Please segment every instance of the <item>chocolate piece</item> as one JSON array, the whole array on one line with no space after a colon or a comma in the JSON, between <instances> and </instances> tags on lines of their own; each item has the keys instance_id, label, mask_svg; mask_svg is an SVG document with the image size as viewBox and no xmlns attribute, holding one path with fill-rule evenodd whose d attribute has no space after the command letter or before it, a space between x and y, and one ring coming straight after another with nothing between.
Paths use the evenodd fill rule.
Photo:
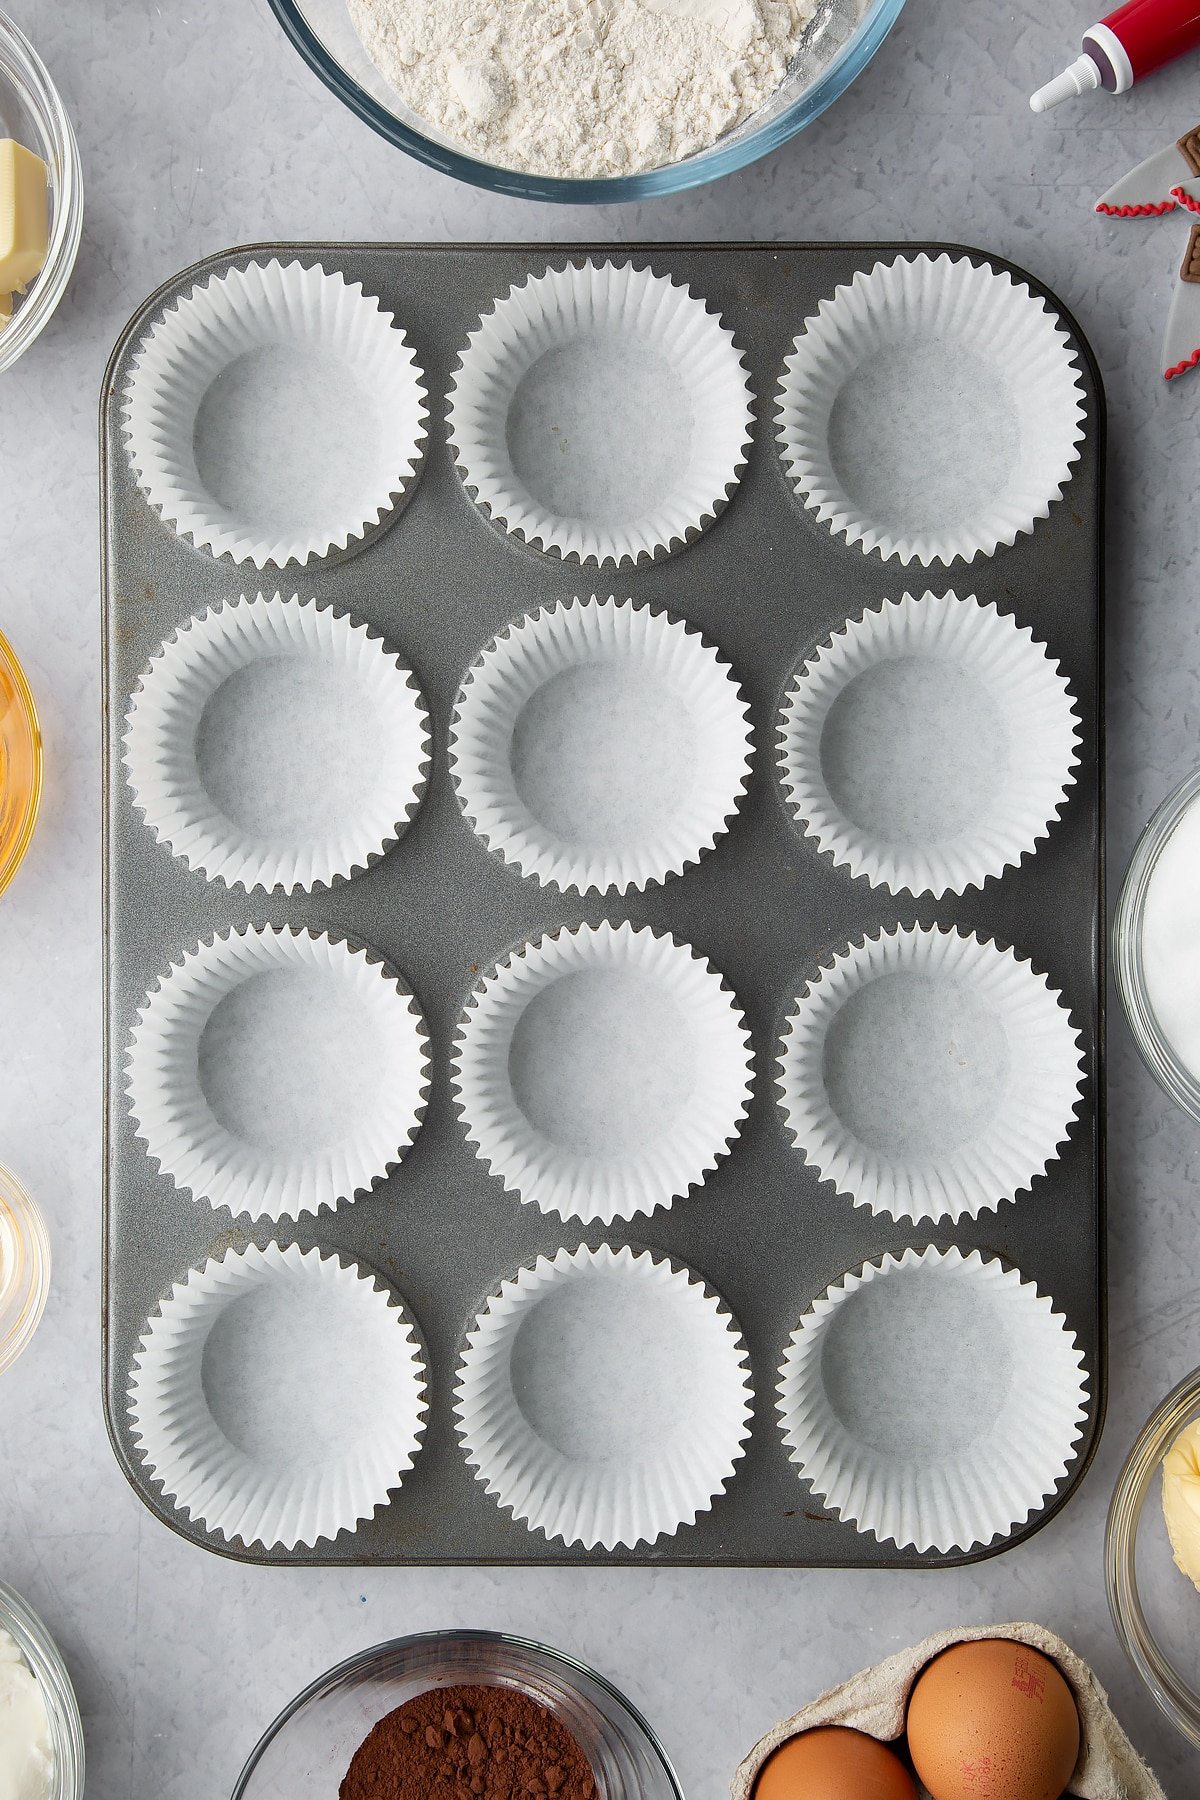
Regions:
<instances>
[{"instance_id":1,"label":"chocolate piece","mask_svg":"<svg viewBox=\"0 0 1200 1800\"><path fill-rule=\"evenodd\" d=\"M1200 175L1200 125L1198 125L1177 140L1177 147L1187 162L1193 175Z\"/></svg>"},{"instance_id":2,"label":"chocolate piece","mask_svg":"<svg viewBox=\"0 0 1200 1800\"><path fill-rule=\"evenodd\" d=\"M1180 279L1186 282L1200 283L1200 225L1194 225L1191 230L1180 271Z\"/></svg>"}]
</instances>

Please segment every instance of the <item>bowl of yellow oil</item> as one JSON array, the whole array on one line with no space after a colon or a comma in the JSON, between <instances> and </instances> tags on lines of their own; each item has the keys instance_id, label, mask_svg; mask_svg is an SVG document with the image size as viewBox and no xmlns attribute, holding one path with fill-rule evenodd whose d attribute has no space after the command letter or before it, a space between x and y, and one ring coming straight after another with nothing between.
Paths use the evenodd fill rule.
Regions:
<instances>
[{"instance_id":1,"label":"bowl of yellow oil","mask_svg":"<svg viewBox=\"0 0 1200 1800\"><path fill-rule=\"evenodd\" d=\"M21 666L5 637L0 632L0 895L7 887L26 853L36 823L42 790L42 739L35 703Z\"/></svg>"}]
</instances>

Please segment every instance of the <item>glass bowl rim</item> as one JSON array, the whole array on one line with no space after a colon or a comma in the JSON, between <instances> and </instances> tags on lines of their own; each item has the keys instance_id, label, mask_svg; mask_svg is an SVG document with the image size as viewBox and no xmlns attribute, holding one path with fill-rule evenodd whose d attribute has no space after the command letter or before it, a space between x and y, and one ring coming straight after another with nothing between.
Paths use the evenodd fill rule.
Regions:
<instances>
[{"instance_id":1,"label":"glass bowl rim","mask_svg":"<svg viewBox=\"0 0 1200 1800\"><path fill-rule=\"evenodd\" d=\"M28 849L39 814L43 782L43 741L39 715L34 697L22 665L7 637L0 630L0 670L12 683L31 738L33 769L33 781L21 829L6 860L0 860L0 896L18 871Z\"/></svg>"},{"instance_id":2,"label":"glass bowl rim","mask_svg":"<svg viewBox=\"0 0 1200 1800\"><path fill-rule=\"evenodd\" d=\"M40 334L58 306L73 270L82 238L83 208L83 180L82 163L74 130L58 89L36 49L7 12L0 8L0 72L27 94L56 153L61 186L55 197L54 216L46 260L12 322L0 336L0 373L12 366Z\"/></svg>"},{"instance_id":3,"label":"glass bowl rim","mask_svg":"<svg viewBox=\"0 0 1200 1800\"><path fill-rule=\"evenodd\" d=\"M0 1628L7 1629L42 1687L51 1719L51 1731L55 1752L55 1800L83 1800L85 1776L85 1750L81 1716L77 1698L62 1655L44 1623L27 1601L4 1581L0 1580ZM65 1752L65 1768L59 1760Z\"/></svg>"},{"instance_id":4,"label":"glass bowl rim","mask_svg":"<svg viewBox=\"0 0 1200 1800\"><path fill-rule=\"evenodd\" d=\"M1178 1674L1160 1648L1143 1609L1136 1581L1136 1543L1141 1517L1163 1458L1188 1415L1200 1408L1200 1369L1196 1369L1179 1383L1154 1410L1137 1437L1123 1465L1114 1488L1105 1526L1105 1583L1112 1622L1127 1657L1161 1711L1191 1743L1200 1747L1200 1695Z\"/></svg>"},{"instance_id":5,"label":"glass bowl rim","mask_svg":"<svg viewBox=\"0 0 1200 1800\"><path fill-rule=\"evenodd\" d=\"M387 1654L440 1644L480 1643L532 1652L562 1667L565 1671L585 1676L617 1703L644 1737L648 1748L660 1763L677 1800L685 1800L679 1780L662 1743L642 1713L615 1685L580 1659L538 1641L515 1634L486 1629L456 1628L420 1632L385 1640L350 1655L307 1684L278 1714L253 1748L235 1784L231 1800L244 1800L248 1783L272 1741L308 1703L345 1676Z\"/></svg>"},{"instance_id":6,"label":"glass bowl rim","mask_svg":"<svg viewBox=\"0 0 1200 1800\"><path fill-rule=\"evenodd\" d=\"M1116 984L1130 1029L1142 1058L1164 1092L1193 1119L1200 1123L1200 1081L1180 1062L1164 1034L1149 1001L1143 965L1141 935L1148 889L1160 856L1191 804L1200 796L1200 766L1178 783L1155 809L1135 843L1121 886L1113 918L1111 942Z\"/></svg>"},{"instance_id":7,"label":"glass bowl rim","mask_svg":"<svg viewBox=\"0 0 1200 1800\"><path fill-rule=\"evenodd\" d=\"M360 119L382 137L427 166L469 184L513 197L569 204L597 204L643 200L689 189L743 168L778 149L830 107L852 85L882 45L904 8L905 0L868 0L854 31L808 88L772 120L734 140L720 140L707 150L680 162L626 176L570 177L540 175L500 167L438 143L402 121L369 94L330 53L308 21L299 0L267 0L281 28L313 73Z\"/></svg>"}]
</instances>

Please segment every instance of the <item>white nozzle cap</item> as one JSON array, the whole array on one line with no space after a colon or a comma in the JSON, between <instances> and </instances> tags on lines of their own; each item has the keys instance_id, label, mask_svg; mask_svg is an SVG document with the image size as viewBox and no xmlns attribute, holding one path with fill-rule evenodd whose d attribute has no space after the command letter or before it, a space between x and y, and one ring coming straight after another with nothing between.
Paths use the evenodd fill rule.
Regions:
<instances>
[{"instance_id":1,"label":"white nozzle cap","mask_svg":"<svg viewBox=\"0 0 1200 1800\"><path fill-rule=\"evenodd\" d=\"M1101 70L1097 62L1085 51L1069 67L1034 93L1029 102L1032 112L1041 113L1065 101L1101 87Z\"/></svg>"}]
</instances>

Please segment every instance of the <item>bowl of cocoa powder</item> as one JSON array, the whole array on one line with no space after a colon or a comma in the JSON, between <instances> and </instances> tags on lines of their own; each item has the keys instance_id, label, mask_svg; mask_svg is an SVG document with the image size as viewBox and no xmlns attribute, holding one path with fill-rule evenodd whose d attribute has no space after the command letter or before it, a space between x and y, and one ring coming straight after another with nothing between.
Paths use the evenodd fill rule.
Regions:
<instances>
[{"instance_id":1,"label":"bowl of cocoa powder","mask_svg":"<svg viewBox=\"0 0 1200 1800\"><path fill-rule=\"evenodd\" d=\"M663 1748L638 1711L601 1676L565 1654L524 1639L482 1630L414 1635L372 1647L336 1666L299 1694L271 1725L251 1755L234 1789L233 1800L410 1800L417 1794L433 1800L682 1800L680 1787Z\"/></svg>"}]
</instances>

